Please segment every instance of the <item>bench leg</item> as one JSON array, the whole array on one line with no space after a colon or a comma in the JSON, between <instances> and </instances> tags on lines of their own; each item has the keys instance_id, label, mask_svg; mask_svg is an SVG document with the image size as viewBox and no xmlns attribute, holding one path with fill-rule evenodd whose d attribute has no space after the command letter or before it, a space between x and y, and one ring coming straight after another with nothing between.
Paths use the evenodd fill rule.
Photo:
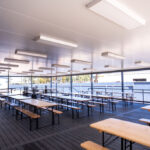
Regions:
<instances>
[{"instance_id":1,"label":"bench leg","mask_svg":"<svg viewBox=\"0 0 150 150\"><path fill-rule=\"evenodd\" d=\"M100 106L100 114L101 112L101 108L102 110L101 105L98 105Z\"/></svg>"},{"instance_id":2,"label":"bench leg","mask_svg":"<svg viewBox=\"0 0 150 150\"><path fill-rule=\"evenodd\" d=\"M29 122L29 128L31 132L32 129L32 119L30 117Z\"/></svg>"},{"instance_id":3,"label":"bench leg","mask_svg":"<svg viewBox=\"0 0 150 150\"><path fill-rule=\"evenodd\" d=\"M88 109L88 117L89 115L89 107L87 107Z\"/></svg>"},{"instance_id":4,"label":"bench leg","mask_svg":"<svg viewBox=\"0 0 150 150\"><path fill-rule=\"evenodd\" d=\"M102 111L104 114L104 105L102 105Z\"/></svg>"},{"instance_id":5,"label":"bench leg","mask_svg":"<svg viewBox=\"0 0 150 150\"><path fill-rule=\"evenodd\" d=\"M60 124L60 120L59 115L58 113L58 124Z\"/></svg>"},{"instance_id":6,"label":"bench leg","mask_svg":"<svg viewBox=\"0 0 150 150\"><path fill-rule=\"evenodd\" d=\"M18 110L16 110L16 120L18 120Z\"/></svg>"},{"instance_id":7,"label":"bench leg","mask_svg":"<svg viewBox=\"0 0 150 150\"><path fill-rule=\"evenodd\" d=\"M21 114L21 121L23 117L22 111Z\"/></svg>"}]
</instances>

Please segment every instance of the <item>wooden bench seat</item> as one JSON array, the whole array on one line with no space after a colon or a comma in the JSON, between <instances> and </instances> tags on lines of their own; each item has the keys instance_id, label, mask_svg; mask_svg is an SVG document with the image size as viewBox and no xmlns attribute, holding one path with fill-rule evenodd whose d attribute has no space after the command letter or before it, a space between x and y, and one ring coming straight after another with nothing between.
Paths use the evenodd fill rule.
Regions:
<instances>
[{"instance_id":1,"label":"wooden bench seat","mask_svg":"<svg viewBox=\"0 0 150 150\"><path fill-rule=\"evenodd\" d=\"M142 122L143 122L150 126L150 119L142 118L138 120Z\"/></svg>"},{"instance_id":2,"label":"wooden bench seat","mask_svg":"<svg viewBox=\"0 0 150 150\"><path fill-rule=\"evenodd\" d=\"M116 104L120 102L119 100L110 100L109 103L109 109L110 107L110 103L112 106L112 111L116 110Z\"/></svg>"},{"instance_id":3,"label":"wooden bench seat","mask_svg":"<svg viewBox=\"0 0 150 150\"><path fill-rule=\"evenodd\" d=\"M82 108L75 106L64 104L59 104L63 107L66 107L71 109L72 111L72 119L74 119L74 110L76 110L77 117L79 118L79 110Z\"/></svg>"},{"instance_id":4,"label":"wooden bench seat","mask_svg":"<svg viewBox=\"0 0 150 150\"><path fill-rule=\"evenodd\" d=\"M91 141L88 141L81 143L81 147L86 150L109 150L109 149L102 146Z\"/></svg>"},{"instance_id":5,"label":"wooden bench seat","mask_svg":"<svg viewBox=\"0 0 150 150\"><path fill-rule=\"evenodd\" d=\"M38 130L38 118L40 118L40 115L39 115L28 110L20 107L14 107L16 111L16 121L18 119L18 115L19 113L17 112L21 112L21 120L22 118L22 114L23 114L29 117L30 119L29 125L30 123L29 129L32 130L32 119L36 119L36 127Z\"/></svg>"},{"instance_id":6,"label":"wooden bench seat","mask_svg":"<svg viewBox=\"0 0 150 150\"><path fill-rule=\"evenodd\" d=\"M92 112L92 108L96 107L97 106L92 104L87 104L87 105L88 117L89 115L90 107Z\"/></svg>"}]
</instances>

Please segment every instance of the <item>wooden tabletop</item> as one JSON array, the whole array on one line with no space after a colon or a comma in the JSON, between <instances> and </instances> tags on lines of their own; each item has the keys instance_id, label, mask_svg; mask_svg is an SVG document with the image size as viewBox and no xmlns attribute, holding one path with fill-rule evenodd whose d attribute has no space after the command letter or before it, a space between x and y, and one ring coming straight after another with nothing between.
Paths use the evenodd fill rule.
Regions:
<instances>
[{"instance_id":1,"label":"wooden tabletop","mask_svg":"<svg viewBox=\"0 0 150 150\"><path fill-rule=\"evenodd\" d=\"M73 97L69 96L63 96L59 94L60 95L56 95L52 96L54 95L51 96L54 97L62 99L71 100L81 102L86 102L92 100L90 99L84 98L72 96Z\"/></svg>"},{"instance_id":2,"label":"wooden tabletop","mask_svg":"<svg viewBox=\"0 0 150 150\"><path fill-rule=\"evenodd\" d=\"M146 110L150 111L150 105L148 105L146 106L140 108Z\"/></svg>"},{"instance_id":3,"label":"wooden tabletop","mask_svg":"<svg viewBox=\"0 0 150 150\"><path fill-rule=\"evenodd\" d=\"M57 104L56 103L41 101L43 100L32 99L28 99L30 100L21 100L22 103L23 101L23 103L31 105L39 108L44 107L50 107L57 106Z\"/></svg>"},{"instance_id":4,"label":"wooden tabletop","mask_svg":"<svg viewBox=\"0 0 150 150\"><path fill-rule=\"evenodd\" d=\"M94 128L100 131L101 132L103 132L111 134L125 139L133 142L138 143L142 145L150 147L150 127L148 127L148 126L135 123L134 123L127 121L120 120L118 119L110 118L108 119L91 124L90 127Z\"/></svg>"}]
</instances>

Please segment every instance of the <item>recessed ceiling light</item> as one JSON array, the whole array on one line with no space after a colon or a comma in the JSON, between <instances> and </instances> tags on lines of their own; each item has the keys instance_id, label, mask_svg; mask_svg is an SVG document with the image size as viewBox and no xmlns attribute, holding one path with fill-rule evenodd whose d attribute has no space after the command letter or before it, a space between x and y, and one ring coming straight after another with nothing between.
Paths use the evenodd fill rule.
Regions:
<instances>
[{"instance_id":1,"label":"recessed ceiling light","mask_svg":"<svg viewBox=\"0 0 150 150\"><path fill-rule=\"evenodd\" d=\"M115 59L122 59L120 60L125 59L125 57L115 53L110 52L106 51L108 52L104 52L100 55L102 56Z\"/></svg>"},{"instance_id":2,"label":"recessed ceiling light","mask_svg":"<svg viewBox=\"0 0 150 150\"><path fill-rule=\"evenodd\" d=\"M78 45L72 42L67 41L63 40L48 36L41 35L37 37L36 36L35 41L46 44L56 44L54 45L58 44L56 45L60 44L58 45L63 45L76 48L77 46L78 48Z\"/></svg>"},{"instance_id":3,"label":"recessed ceiling light","mask_svg":"<svg viewBox=\"0 0 150 150\"><path fill-rule=\"evenodd\" d=\"M46 67L39 67L39 69L44 70L54 70L54 68Z\"/></svg>"},{"instance_id":4,"label":"recessed ceiling light","mask_svg":"<svg viewBox=\"0 0 150 150\"><path fill-rule=\"evenodd\" d=\"M26 56L39 57L43 58L47 58L47 55L42 53L39 53L31 51L19 50L17 49L15 52L15 54Z\"/></svg>"},{"instance_id":5,"label":"recessed ceiling light","mask_svg":"<svg viewBox=\"0 0 150 150\"><path fill-rule=\"evenodd\" d=\"M129 29L133 29L139 26L144 25L145 25L146 21L135 12L123 4L116 0L94 0L87 5L87 6L89 9L97 14L102 16L108 19L125 28Z\"/></svg>"},{"instance_id":6,"label":"recessed ceiling light","mask_svg":"<svg viewBox=\"0 0 150 150\"><path fill-rule=\"evenodd\" d=\"M91 64L91 62L82 60L74 59L72 59L71 62L74 63L87 64Z\"/></svg>"},{"instance_id":7,"label":"recessed ceiling light","mask_svg":"<svg viewBox=\"0 0 150 150\"><path fill-rule=\"evenodd\" d=\"M5 58L4 61L9 62L16 63L29 64L30 61L28 60L19 59L9 58Z\"/></svg>"},{"instance_id":8,"label":"recessed ceiling light","mask_svg":"<svg viewBox=\"0 0 150 150\"><path fill-rule=\"evenodd\" d=\"M11 67L19 67L19 65L11 64L0 63L0 66L4 66Z\"/></svg>"},{"instance_id":9,"label":"recessed ceiling light","mask_svg":"<svg viewBox=\"0 0 150 150\"><path fill-rule=\"evenodd\" d=\"M52 67L63 68L70 68L70 66L66 65L56 64L52 64Z\"/></svg>"}]
</instances>

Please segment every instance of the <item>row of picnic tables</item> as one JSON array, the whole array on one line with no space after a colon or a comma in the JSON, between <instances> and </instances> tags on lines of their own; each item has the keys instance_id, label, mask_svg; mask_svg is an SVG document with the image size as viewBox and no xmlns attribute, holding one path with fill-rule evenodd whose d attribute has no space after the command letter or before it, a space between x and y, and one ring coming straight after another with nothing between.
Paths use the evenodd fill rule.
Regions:
<instances>
[{"instance_id":1,"label":"row of picnic tables","mask_svg":"<svg viewBox=\"0 0 150 150\"><path fill-rule=\"evenodd\" d=\"M29 105L34 107L34 109L39 109L45 107L51 107L53 110L53 107L57 106L57 103L53 102L48 102L38 99L33 99L30 97L25 96L17 94L9 93L1 93L0 96L2 97L6 97L10 100L12 100L16 102L14 103L18 102L19 104L21 103L25 103L23 104ZM52 110L52 124L54 124L54 114Z\"/></svg>"}]
</instances>

